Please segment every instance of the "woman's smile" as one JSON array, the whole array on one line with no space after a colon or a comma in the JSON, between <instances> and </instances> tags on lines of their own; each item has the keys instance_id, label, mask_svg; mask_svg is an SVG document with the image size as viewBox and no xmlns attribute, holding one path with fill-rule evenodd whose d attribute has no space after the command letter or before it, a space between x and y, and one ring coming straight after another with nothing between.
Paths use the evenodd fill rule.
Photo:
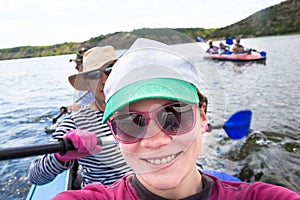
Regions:
<instances>
[{"instance_id":1,"label":"woman's smile","mask_svg":"<svg viewBox=\"0 0 300 200\"><path fill-rule=\"evenodd\" d=\"M164 165L171 162L172 161L176 158L181 154L182 154L182 150L181 152L174 154L166 156L159 158L155 158L143 159L143 158L141 159L149 163L156 165Z\"/></svg>"}]
</instances>

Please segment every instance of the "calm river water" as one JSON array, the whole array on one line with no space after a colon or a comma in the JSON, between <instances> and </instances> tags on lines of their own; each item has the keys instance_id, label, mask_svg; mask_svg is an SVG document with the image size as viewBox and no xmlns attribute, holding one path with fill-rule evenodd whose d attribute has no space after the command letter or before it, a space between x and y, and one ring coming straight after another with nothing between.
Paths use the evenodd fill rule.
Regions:
<instances>
[{"instance_id":1,"label":"calm river water","mask_svg":"<svg viewBox=\"0 0 300 200\"><path fill-rule=\"evenodd\" d=\"M234 112L244 109L250 109L253 113L251 125L252 130L246 138L239 140L229 140L223 130L216 130L206 134L203 152L199 158L205 168L224 172L237 176L246 182L261 181L283 186L300 193L300 77L300 35L266 37L247 39L242 39L243 45L267 52L267 60L265 64L254 63L241 65L233 63L223 62L201 61L207 69L214 69L218 74L218 78L212 81L215 90L222 90L223 97L221 101L215 100L212 95L208 115L212 123L222 122ZM67 80L67 76L76 72L74 68L74 63L69 63L69 59L76 55L64 55L62 56L0 61L0 93L0 148L4 148L48 143L50 135L44 134L44 127L51 125L53 117L57 116L60 107L69 104L74 101L74 91ZM0 199L25 199L31 184L27 178L28 167L33 157L0 161Z\"/></svg>"}]
</instances>

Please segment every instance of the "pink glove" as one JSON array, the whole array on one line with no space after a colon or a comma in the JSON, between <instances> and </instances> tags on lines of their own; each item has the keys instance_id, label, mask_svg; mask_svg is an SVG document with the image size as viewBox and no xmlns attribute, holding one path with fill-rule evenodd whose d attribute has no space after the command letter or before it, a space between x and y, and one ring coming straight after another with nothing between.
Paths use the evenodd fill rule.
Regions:
<instances>
[{"instance_id":1,"label":"pink glove","mask_svg":"<svg viewBox=\"0 0 300 200\"><path fill-rule=\"evenodd\" d=\"M102 149L101 145L97 145L97 139L95 134L91 132L84 130L79 129L75 129L66 133L63 138L68 141L71 141L76 149L77 150L73 150L69 151L64 155L63 156L58 153L55 153L55 157L60 161L63 162L67 162L74 159L77 159L88 156L92 154L99 153Z\"/></svg>"},{"instance_id":2,"label":"pink glove","mask_svg":"<svg viewBox=\"0 0 300 200\"><path fill-rule=\"evenodd\" d=\"M208 123L206 124L206 128L205 132L210 132L212 129L211 125Z\"/></svg>"},{"instance_id":3,"label":"pink glove","mask_svg":"<svg viewBox=\"0 0 300 200\"><path fill-rule=\"evenodd\" d=\"M205 132L208 132L209 130L209 124L206 124L206 128Z\"/></svg>"}]
</instances>

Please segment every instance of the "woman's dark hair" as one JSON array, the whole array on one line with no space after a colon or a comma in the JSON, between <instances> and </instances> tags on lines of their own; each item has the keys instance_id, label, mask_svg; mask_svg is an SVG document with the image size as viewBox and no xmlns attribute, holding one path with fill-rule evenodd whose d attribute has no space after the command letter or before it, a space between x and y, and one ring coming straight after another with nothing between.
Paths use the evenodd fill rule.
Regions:
<instances>
[{"instance_id":1,"label":"woman's dark hair","mask_svg":"<svg viewBox=\"0 0 300 200\"><path fill-rule=\"evenodd\" d=\"M199 100L199 107L203 107L202 106L205 102L206 107L205 105L204 111L206 114L207 110L208 100L203 94L198 91L197 92Z\"/></svg>"}]
</instances>

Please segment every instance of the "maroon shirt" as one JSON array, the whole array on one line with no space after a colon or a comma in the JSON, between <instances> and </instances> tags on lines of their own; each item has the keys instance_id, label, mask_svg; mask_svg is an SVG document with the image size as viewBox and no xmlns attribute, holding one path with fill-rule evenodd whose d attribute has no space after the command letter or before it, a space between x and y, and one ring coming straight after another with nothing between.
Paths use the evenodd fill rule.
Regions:
<instances>
[{"instance_id":1,"label":"maroon shirt","mask_svg":"<svg viewBox=\"0 0 300 200\"><path fill-rule=\"evenodd\" d=\"M186 200L195 200L193 199L201 200L300 200L300 196L298 194L283 187L277 186L270 184L259 182L251 183L222 181L213 176L202 174L203 190L200 192L191 196L184 198ZM80 200L78 199L87 200L89 199L94 200L107 200L118 199L135 200L142 199L161 200L165 199L154 194L149 191L141 184L139 182L134 175L127 175L110 186L105 186L101 184L91 184L86 186L81 190L71 190L63 192L57 195L53 200L69 200L73 199Z\"/></svg>"}]
</instances>

